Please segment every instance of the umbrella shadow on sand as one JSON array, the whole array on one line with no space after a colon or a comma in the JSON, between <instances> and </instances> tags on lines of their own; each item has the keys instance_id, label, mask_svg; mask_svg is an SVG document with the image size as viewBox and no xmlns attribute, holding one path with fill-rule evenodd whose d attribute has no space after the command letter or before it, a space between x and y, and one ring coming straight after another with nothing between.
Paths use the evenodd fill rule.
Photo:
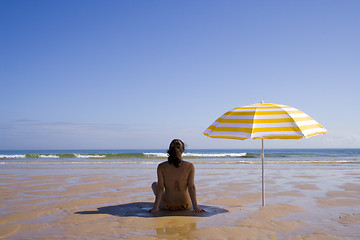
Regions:
<instances>
[{"instance_id":1,"label":"umbrella shadow on sand","mask_svg":"<svg viewBox=\"0 0 360 240\"><path fill-rule=\"evenodd\" d=\"M81 214L85 215L90 214L107 214L115 216L126 217L140 217L149 218L154 217L148 210L153 207L153 202L134 202L130 203L110 206L100 207L95 211L85 211L75 212L75 214ZM205 213L194 213L188 210L180 211L172 211L160 210L158 217L173 216L179 216L202 217L207 217L228 212L228 210L219 207L211 206L199 205L199 207L205 210Z\"/></svg>"}]
</instances>

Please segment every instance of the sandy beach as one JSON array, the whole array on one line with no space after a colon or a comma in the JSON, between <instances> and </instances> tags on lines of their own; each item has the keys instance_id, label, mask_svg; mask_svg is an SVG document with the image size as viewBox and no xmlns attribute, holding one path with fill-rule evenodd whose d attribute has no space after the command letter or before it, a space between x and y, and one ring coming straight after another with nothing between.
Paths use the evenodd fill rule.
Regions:
<instances>
[{"instance_id":1,"label":"sandy beach","mask_svg":"<svg viewBox=\"0 0 360 240\"><path fill-rule=\"evenodd\" d=\"M0 203L1 214L0 221L0 238L5 239L222 239L288 239L292 240L309 239L357 239L360 235L360 177L357 165L352 168L344 168L340 165L280 165L266 166L266 192L265 207L261 207L261 172L260 165L237 164L236 166L214 167L209 165L195 164L198 202L207 212L203 214L194 214L190 212L161 212L159 217L154 217L146 211L151 208L154 198L149 185L156 179L156 164L140 165L122 164L115 167L98 166L100 165L69 167L63 166L59 167L45 166L40 167L4 166L0 169L1 188Z\"/></svg>"}]
</instances>

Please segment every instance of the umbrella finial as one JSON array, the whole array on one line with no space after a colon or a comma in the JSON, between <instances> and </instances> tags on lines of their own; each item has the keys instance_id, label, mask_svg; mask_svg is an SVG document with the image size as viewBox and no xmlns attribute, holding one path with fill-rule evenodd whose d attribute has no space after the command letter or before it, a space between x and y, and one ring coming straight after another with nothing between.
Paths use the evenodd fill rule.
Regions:
<instances>
[{"instance_id":1,"label":"umbrella finial","mask_svg":"<svg viewBox=\"0 0 360 240\"><path fill-rule=\"evenodd\" d=\"M261 104L264 104L264 101L262 99Z\"/></svg>"}]
</instances>

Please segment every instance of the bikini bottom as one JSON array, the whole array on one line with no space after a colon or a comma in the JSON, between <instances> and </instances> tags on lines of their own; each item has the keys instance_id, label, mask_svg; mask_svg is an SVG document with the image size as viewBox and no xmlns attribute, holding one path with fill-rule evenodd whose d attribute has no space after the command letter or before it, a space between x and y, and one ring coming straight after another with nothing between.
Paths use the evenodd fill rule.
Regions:
<instances>
[{"instance_id":1,"label":"bikini bottom","mask_svg":"<svg viewBox=\"0 0 360 240\"><path fill-rule=\"evenodd\" d=\"M167 202L164 198L164 202L166 205L168 210L173 211L184 210L188 209L189 204L190 202L190 198L186 203L182 204L176 204Z\"/></svg>"}]
</instances>

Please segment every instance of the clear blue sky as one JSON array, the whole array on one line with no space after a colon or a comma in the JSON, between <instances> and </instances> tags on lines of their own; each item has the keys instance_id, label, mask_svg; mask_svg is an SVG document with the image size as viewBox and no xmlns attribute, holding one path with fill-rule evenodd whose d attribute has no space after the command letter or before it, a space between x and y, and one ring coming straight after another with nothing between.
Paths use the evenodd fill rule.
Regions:
<instances>
[{"instance_id":1,"label":"clear blue sky","mask_svg":"<svg viewBox=\"0 0 360 240\"><path fill-rule=\"evenodd\" d=\"M260 148L260 140L239 141L206 138L202 133L213 121L225 112L233 108L262 101L288 105L302 110L328 129L328 134L300 140L269 140L264 144L266 148L360 147L360 102L360 1L305 0L301 1L213 1L209 0L191 1L93 1L87 0L61 1L1 0L0 5L0 149L120 149L167 148L172 138L182 138L189 148Z\"/></svg>"}]
</instances>

